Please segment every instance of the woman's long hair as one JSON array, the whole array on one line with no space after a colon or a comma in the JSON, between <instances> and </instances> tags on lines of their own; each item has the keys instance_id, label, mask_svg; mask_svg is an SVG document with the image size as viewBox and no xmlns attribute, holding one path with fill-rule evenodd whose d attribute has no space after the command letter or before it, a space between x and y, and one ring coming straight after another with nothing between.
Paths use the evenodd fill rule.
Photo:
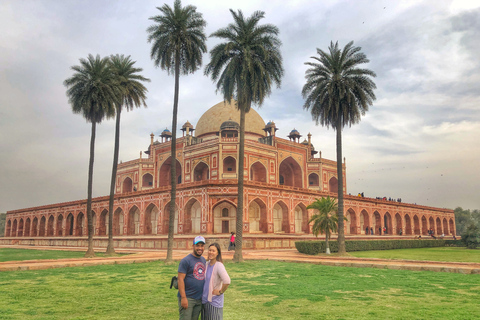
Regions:
<instances>
[{"instance_id":1,"label":"woman's long hair","mask_svg":"<svg viewBox=\"0 0 480 320\"><path fill-rule=\"evenodd\" d=\"M209 245L209 249L211 246L215 246L218 252L218 254L216 258L216 260L223 263L223 259L222 258L220 245L217 243L213 243Z\"/></svg>"}]
</instances>

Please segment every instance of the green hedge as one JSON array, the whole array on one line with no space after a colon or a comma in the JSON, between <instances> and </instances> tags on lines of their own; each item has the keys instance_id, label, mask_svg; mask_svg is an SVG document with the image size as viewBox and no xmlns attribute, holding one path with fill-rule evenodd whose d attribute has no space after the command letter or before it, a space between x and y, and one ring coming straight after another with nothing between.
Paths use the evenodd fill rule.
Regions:
<instances>
[{"instance_id":1,"label":"green hedge","mask_svg":"<svg viewBox=\"0 0 480 320\"><path fill-rule=\"evenodd\" d=\"M465 245L461 240L457 239L458 240L445 240L445 244L446 246L457 247L465 247Z\"/></svg>"},{"instance_id":2,"label":"green hedge","mask_svg":"<svg viewBox=\"0 0 480 320\"><path fill-rule=\"evenodd\" d=\"M345 243L347 252L358 251L381 250L401 249L410 248L439 247L446 246L446 242L452 242L455 240L415 240L368 240L346 241ZM305 254L314 255L325 252L325 241L296 241L295 245L298 251ZM338 252L338 245L337 241L329 241L330 252Z\"/></svg>"}]
</instances>

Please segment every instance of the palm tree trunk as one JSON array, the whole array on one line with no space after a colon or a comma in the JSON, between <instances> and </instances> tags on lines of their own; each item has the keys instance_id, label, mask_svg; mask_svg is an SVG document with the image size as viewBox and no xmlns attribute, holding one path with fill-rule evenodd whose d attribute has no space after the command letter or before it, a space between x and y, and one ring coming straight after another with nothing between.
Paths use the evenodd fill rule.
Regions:
<instances>
[{"instance_id":1,"label":"palm tree trunk","mask_svg":"<svg viewBox=\"0 0 480 320\"><path fill-rule=\"evenodd\" d=\"M108 220L108 244L106 252L107 255L111 255L115 254L113 242L113 212L114 196L116 180L116 176L118 164L119 144L120 124L121 106L117 107L116 122L115 132L114 153L114 157L113 161L111 181L109 201Z\"/></svg>"},{"instance_id":2,"label":"palm tree trunk","mask_svg":"<svg viewBox=\"0 0 480 320\"><path fill-rule=\"evenodd\" d=\"M245 135L245 106L239 106L240 112L240 137L239 148L238 171L238 200L236 219L236 230L235 247L235 251L233 259L234 262L243 262L243 253L242 249L243 237L243 226L244 192L244 157ZM240 104L240 100L236 103Z\"/></svg>"},{"instance_id":3,"label":"palm tree trunk","mask_svg":"<svg viewBox=\"0 0 480 320\"><path fill-rule=\"evenodd\" d=\"M338 244L338 253L341 255L346 253L345 243L344 224L344 206L343 183L343 173L342 150L342 139L341 135L342 127L342 119L339 114L337 121L336 130L336 142L337 164L338 188Z\"/></svg>"},{"instance_id":4,"label":"palm tree trunk","mask_svg":"<svg viewBox=\"0 0 480 320\"><path fill-rule=\"evenodd\" d=\"M172 123L171 153L171 197L169 209L169 218L168 241L167 255L165 263L169 264L173 262L173 252L174 230L176 195L176 138L177 116L178 109L179 89L180 61L180 54L178 49L175 58L175 77L174 100Z\"/></svg>"},{"instance_id":5,"label":"palm tree trunk","mask_svg":"<svg viewBox=\"0 0 480 320\"><path fill-rule=\"evenodd\" d=\"M87 213L88 235L88 249L84 256L88 258L96 256L93 248L93 232L94 232L93 228L92 205L92 194L93 176L94 154L95 144L96 126L96 122L92 119L91 139L90 146L90 155L88 176L87 199Z\"/></svg>"},{"instance_id":6,"label":"palm tree trunk","mask_svg":"<svg viewBox=\"0 0 480 320\"><path fill-rule=\"evenodd\" d=\"M330 254L329 241L329 234L330 236L328 229L326 232L326 254Z\"/></svg>"}]
</instances>

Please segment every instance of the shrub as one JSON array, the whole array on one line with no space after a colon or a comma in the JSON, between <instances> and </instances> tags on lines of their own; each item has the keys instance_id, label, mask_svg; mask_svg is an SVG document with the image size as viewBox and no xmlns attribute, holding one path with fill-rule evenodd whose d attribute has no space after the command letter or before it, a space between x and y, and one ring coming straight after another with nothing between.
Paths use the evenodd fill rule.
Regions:
<instances>
[{"instance_id":1,"label":"shrub","mask_svg":"<svg viewBox=\"0 0 480 320\"><path fill-rule=\"evenodd\" d=\"M347 252L358 251L381 250L401 249L408 248L440 247L446 246L446 240L355 240L345 242ZM311 255L314 255L325 252L325 241L298 241L294 243L299 252ZM337 241L329 241L329 244L331 252L338 252L338 245Z\"/></svg>"},{"instance_id":2,"label":"shrub","mask_svg":"<svg viewBox=\"0 0 480 320\"><path fill-rule=\"evenodd\" d=\"M473 223L468 226L466 230L461 236L461 241L470 249L474 249L479 245L480 241L480 231L478 227Z\"/></svg>"}]
</instances>

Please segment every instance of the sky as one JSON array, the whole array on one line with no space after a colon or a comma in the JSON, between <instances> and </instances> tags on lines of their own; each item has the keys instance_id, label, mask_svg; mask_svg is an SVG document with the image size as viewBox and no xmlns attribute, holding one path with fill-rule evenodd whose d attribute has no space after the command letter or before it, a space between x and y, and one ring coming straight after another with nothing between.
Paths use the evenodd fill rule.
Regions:
<instances>
[{"instance_id":1,"label":"sky","mask_svg":"<svg viewBox=\"0 0 480 320\"><path fill-rule=\"evenodd\" d=\"M209 35L233 21L229 9L242 10L246 17L258 10L266 12L261 23L275 24L280 30L281 50L285 72L280 88L275 88L261 107L254 106L266 122L273 120L279 129L276 135L285 138L294 127L305 137L311 132L313 146L327 159L336 160L335 130L315 124L304 103L301 93L305 80L306 64L319 48L326 51L332 40L343 47L352 40L371 61L364 66L376 72L376 99L360 122L343 130L343 149L347 170L347 193L356 194L363 191L366 197L384 196L422 205L446 208L480 209L480 40L480 1L394 1L390 0L350 1L211 0L184 1L183 5L194 4L207 22L205 33ZM122 113L119 160L126 161L135 159L148 148L151 132L158 136L166 127L171 129L174 77L156 67L150 57L151 44L147 42L147 28L153 23L149 18L159 14L163 1L91 0L74 1L34 0L1 0L0 16L0 212L86 198L91 124L80 115L72 113L63 81L73 75L71 67L90 54L104 56L115 54L130 55L135 64L151 82L146 84L148 107ZM205 111L222 100L211 79L204 75L204 67L210 60L207 52L203 57L203 66L196 73L180 77L179 127L188 120L194 125ZM108 196L112 169L115 120L104 120L97 128L93 196ZM209 50L220 40L208 37L207 46Z\"/></svg>"}]
</instances>

